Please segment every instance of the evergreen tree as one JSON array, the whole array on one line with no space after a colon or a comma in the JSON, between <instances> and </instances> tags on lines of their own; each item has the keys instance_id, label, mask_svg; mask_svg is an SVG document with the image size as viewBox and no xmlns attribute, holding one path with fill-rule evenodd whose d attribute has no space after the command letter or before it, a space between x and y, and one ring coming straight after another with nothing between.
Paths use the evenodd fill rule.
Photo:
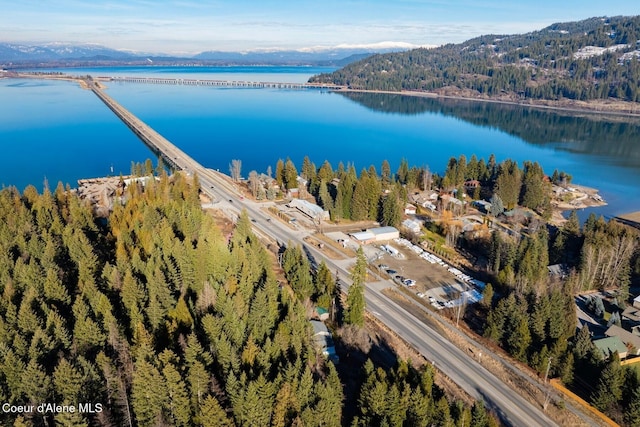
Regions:
<instances>
[{"instance_id":1,"label":"evergreen tree","mask_svg":"<svg viewBox=\"0 0 640 427\"><path fill-rule=\"evenodd\" d=\"M369 215L371 208L371 196L369 192L370 187L368 184L369 176L365 170L363 170L360 175L360 176L355 185L353 192L353 198L351 202L351 214L350 218L357 221L368 219L370 219Z\"/></svg>"},{"instance_id":2,"label":"evergreen tree","mask_svg":"<svg viewBox=\"0 0 640 427\"><path fill-rule=\"evenodd\" d=\"M495 217L496 217L504 212L505 208L502 200L498 194L494 193L491 198L490 201L491 206L490 210L490 214Z\"/></svg>"},{"instance_id":3,"label":"evergreen tree","mask_svg":"<svg viewBox=\"0 0 640 427\"><path fill-rule=\"evenodd\" d=\"M348 291L346 302L347 306L345 314L345 323L360 326L364 326L365 299L364 298L364 285L367 273L366 271L367 263L362 247L358 247L356 263L352 272L352 283Z\"/></svg>"},{"instance_id":4,"label":"evergreen tree","mask_svg":"<svg viewBox=\"0 0 640 427\"><path fill-rule=\"evenodd\" d=\"M407 184L409 179L409 167L408 162L406 159L402 159L396 174L397 179L400 184Z\"/></svg>"},{"instance_id":5,"label":"evergreen tree","mask_svg":"<svg viewBox=\"0 0 640 427\"><path fill-rule=\"evenodd\" d=\"M521 171L519 168L517 163L509 159L500 164L495 184L494 192L499 196L504 203L506 209L510 210L517 206L520 194L522 183Z\"/></svg>"},{"instance_id":6,"label":"evergreen tree","mask_svg":"<svg viewBox=\"0 0 640 427\"><path fill-rule=\"evenodd\" d=\"M89 423L85 420L83 415L77 412L62 412L55 415L55 426L74 427L89 427Z\"/></svg>"},{"instance_id":7,"label":"evergreen tree","mask_svg":"<svg viewBox=\"0 0 640 427\"><path fill-rule=\"evenodd\" d=\"M282 172L282 181L284 185L284 188L288 190L293 188L297 188L298 184L297 180L298 174L297 170L293 162L288 158L287 159L284 164Z\"/></svg>"},{"instance_id":8,"label":"evergreen tree","mask_svg":"<svg viewBox=\"0 0 640 427\"><path fill-rule=\"evenodd\" d=\"M326 309L330 309L335 302L335 298L338 296L336 283L331 272L323 260L320 264L315 275L314 281L315 287L315 294L317 298L318 305Z\"/></svg>"},{"instance_id":9,"label":"evergreen tree","mask_svg":"<svg viewBox=\"0 0 640 427\"><path fill-rule=\"evenodd\" d=\"M233 427L234 423L230 420L224 410L220 405L216 398L212 396L208 396L204 399L200 409L200 414L198 418L199 424L204 427Z\"/></svg>"},{"instance_id":10,"label":"evergreen tree","mask_svg":"<svg viewBox=\"0 0 640 427\"><path fill-rule=\"evenodd\" d=\"M629 405L624 415L624 420L628 425L633 426L640 425L640 387L637 387L633 392L630 401Z\"/></svg>"},{"instance_id":11,"label":"evergreen tree","mask_svg":"<svg viewBox=\"0 0 640 427\"><path fill-rule=\"evenodd\" d=\"M449 427L453 425L453 422L450 409L449 403L445 397L441 397L441 398L437 400L435 404L435 408L432 420L433 425L445 427Z\"/></svg>"},{"instance_id":12,"label":"evergreen tree","mask_svg":"<svg viewBox=\"0 0 640 427\"><path fill-rule=\"evenodd\" d=\"M617 352L612 354L601 373L596 389L591 397L591 401L594 406L601 411L605 412L614 404L620 401L622 397L622 388L624 379L622 369L620 365L619 359Z\"/></svg>"},{"instance_id":13,"label":"evergreen tree","mask_svg":"<svg viewBox=\"0 0 640 427\"><path fill-rule=\"evenodd\" d=\"M68 404L74 404L81 401L80 397L82 393L83 381L82 373L71 364L64 358L59 361L54 372L53 378L53 382L57 394L62 397L61 402L64 402Z\"/></svg>"},{"instance_id":14,"label":"evergreen tree","mask_svg":"<svg viewBox=\"0 0 640 427\"><path fill-rule=\"evenodd\" d=\"M483 400L479 400L474 402L471 411L471 425L474 427L486 427L488 419L484 405Z\"/></svg>"},{"instance_id":15,"label":"evergreen tree","mask_svg":"<svg viewBox=\"0 0 640 427\"><path fill-rule=\"evenodd\" d=\"M334 173L331 164L326 159L325 161L320 168L317 173L317 179L321 181L323 180L328 183L334 178Z\"/></svg>"},{"instance_id":16,"label":"evergreen tree","mask_svg":"<svg viewBox=\"0 0 640 427\"><path fill-rule=\"evenodd\" d=\"M508 335L506 342L510 354L520 361L526 361L527 351L531 342L531 336L527 319L525 315L519 315L516 320L511 320L508 324L515 326Z\"/></svg>"},{"instance_id":17,"label":"evergreen tree","mask_svg":"<svg viewBox=\"0 0 640 427\"><path fill-rule=\"evenodd\" d=\"M287 189L285 188L284 165L284 161L281 159L279 159L276 164L275 177L276 181L281 189Z\"/></svg>"},{"instance_id":18,"label":"evergreen tree","mask_svg":"<svg viewBox=\"0 0 640 427\"><path fill-rule=\"evenodd\" d=\"M329 211L333 211L333 202L328 190L328 187L326 181L322 180L320 183L318 195L319 197L319 205L324 209Z\"/></svg>"},{"instance_id":19,"label":"evergreen tree","mask_svg":"<svg viewBox=\"0 0 640 427\"><path fill-rule=\"evenodd\" d=\"M315 178L316 171L311 162L308 156L305 156L303 160L302 168L301 173L301 177L309 181Z\"/></svg>"},{"instance_id":20,"label":"evergreen tree","mask_svg":"<svg viewBox=\"0 0 640 427\"><path fill-rule=\"evenodd\" d=\"M166 386L167 401L166 402L166 418L172 421L172 424L178 426L190 426L192 417L191 414L189 398L185 385L180 373L175 365L175 355L166 349L160 356L163 361L164 366L162 372Z\"/></svg>"},{"instance_id":21,"label":"evergreen tree","mask_svg":"<svg viewBox=\"0 0 640 427\"><path fill-rule=\"evenodd\" d=\"M50 396L51 388L51 380L44 370L42 366L32 359L21 373L21 379L20 390L31 404L37 405L43 402L47 402L47 398Z\"/></svg>"},{"instance_id":22,"label":"evergreen tree","mask_svg":"<svg viewBox=\"0 0 640 427\"><path fill-rule=\"evenodd\" d=\"M336 200L341 200L342 208L343 208L341 217L345 219L352 219L353 217L352 212L353 196L356 184L358 180L353 165L349 165L348 169L344 174L340 176L340 182L338 186L338 193Z\"/></svg>"},{"instance_id":23,"label":"evergreen tree","mask_svg":"<svg viewBox=\"0 0 640 427\"><path fill-rule=\"evenodd\" d=\"M493 287L491 283L487 283L483 291L482 296L481 305L489 310L492 306L492 304L494 296L494 292Z\"/></svg>"},{"instance_id":24,"label":"evergreen tree","mask_svg":"<svg viewBox=\"0 0 640 427\"><path fill-rule=\"evenodd\" d=\"M389 162L385 159L384 159L381 166L381 177L384 187L388 186L391 182L391 168Z\"/></svg>"},{"instance_id":25,"label":"evergreen tree","mask_svg":"<svg viewBox=\"0 0 640 427\"><path fill-rule=\"evenodd\" d=\"M132 388L132 403L136 416L137 421L140 426L152 426L157 424L161 419L163 409L167 403L168 399L165 381L156 368L146 360L140 360L136 362L136 367L134 373Z\"/></svg>"},{"instance_id":26,"label":"evergreen tree","mask_svg":"<svg viewBox=\"0 0 640 427\"><path fill-rule=\"evenodd\" d=\"M384 226L388 226L399 227L402 219L402 204L396 192L395 191L390 193L382 199L382 205L380 223Z\"/></svg>"},{"instance_id":27,"label":"evergreen tree","mask_svg":"<svg viewBox=\"0 0 640 427\"><path fill-rule=\"evenodd\" d=\"M540 165L536 162L525 162L524 165L523 179L521 201L521 205L533 209L537 209L543 207L549 196L550 188L544 180L544 173Z\"/></svg>"}]
</instances>

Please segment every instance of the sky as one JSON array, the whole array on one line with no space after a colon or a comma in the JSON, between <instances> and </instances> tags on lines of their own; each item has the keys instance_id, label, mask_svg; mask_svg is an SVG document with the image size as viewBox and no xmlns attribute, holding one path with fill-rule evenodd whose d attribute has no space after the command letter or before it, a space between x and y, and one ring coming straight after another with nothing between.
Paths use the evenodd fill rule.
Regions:
<instances>
[{"instance_id":1,"label":"sky","mask_svg":"<svg viewBox=\"0 0 640 427\"><path fill-rule=\"evenodd\" d=\"M537 30L556 22L574 21L596 16L640 15L640 3L636 0L603 1L599 0L314 0L106 0L0 0L0 42L35 44L51 42L78 43L94 43L111 48L148 53L193 54L205 51L316 50L320 48L397 45L407 47L430 46L461 42L483 34L513 34Z\"/></svg>"}]
</instances>

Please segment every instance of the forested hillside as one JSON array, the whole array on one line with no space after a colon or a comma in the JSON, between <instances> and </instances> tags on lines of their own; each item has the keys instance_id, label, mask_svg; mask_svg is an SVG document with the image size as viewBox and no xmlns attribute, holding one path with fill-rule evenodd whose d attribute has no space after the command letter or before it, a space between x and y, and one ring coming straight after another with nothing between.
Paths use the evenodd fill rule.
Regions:
<instances>
[{"instance_id":1,"label":"forested hillside","mask_svg":"<svg viewBox=\"0 0 640 427\"><path fill-rule=\"evenodd\" d=\"M447 89L456 89L467 95L516 99L558 100L562 99L587 100L612 98L624 101L640 102L640 45L640 16L630 17L594 18L578 22L558 23L536 32L513 35L486 35L458 44L449 44L433 49L419 49L396 53L376 55L354 63L332 73L312 77L309 81L341 84L357 89L396 91L405 90L438 92Z\"/></svg>"},{"instance_id":2,"label":"forested hillside","mask_svg":"<svg viewBox=\"0 0 640 427\"><path fill-rule=\"evenodd\" d=\"M319 294L326 294L331 280L311 276L306 262L295 270L293 258L286 257L292 292L279 286L273 270L273 258L252 233L248 216L241 215L231 236L224 238L211 217L200 208L197 182L191 184L180 174L129 186L106 221L94 218L91 207L62 187L40 194L31 186L21 194L11 187L0 191L0 400L6 404L0 414L0 425L71 426L263 426L312 425L337 426L353 422L343 417L343 401L357 402L355 425L423 425L427 424L450 425L451 420L476 418L480 425L493 425L481 404L471 408L449 401L433 382L434 370L428 366L419 371L404 364L388 373L369 363L363 366L360 381L347 397L338 370L313 348L311 327L298 294L304 277ZM61 405L39 410L40 403Z\"/></svg>"}]
</instances>

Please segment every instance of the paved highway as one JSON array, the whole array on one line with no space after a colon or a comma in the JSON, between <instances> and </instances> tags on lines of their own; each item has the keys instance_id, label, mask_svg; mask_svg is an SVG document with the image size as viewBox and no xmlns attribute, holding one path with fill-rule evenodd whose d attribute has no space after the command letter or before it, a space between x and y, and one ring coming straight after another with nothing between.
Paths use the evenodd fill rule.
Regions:
<instances>
[{"instance_id":1,"label":"paved highway","mask_svg":"<svg viewBox=\"0 0 640 427\"><path fill-rule=\"evenodd\" d=\"M518 426L552 426L556 424L544 414L539 407L531 404L465 353L456 347L432 329L384 295L381 289L394 284L384 281L367 284L365 295L368 310L392 330L412 345L438 368L443 373L475 398L484 400L487 407L495 410L505 425ZM224 211L237 216L242 209L246 209L250 217L255 220L253 225L258 234L285 245L289 242L305 246L309 254L316 258L316 262L322 260L343 279L341 285L344 291L348 291L350 259L337 261L327 258L315 248L305 243L303 239L309 234L302 230L294 230L278 220L268 221L265 213L260 209L261 205L251 201L241 199L233 184L216 172L205 168L137 118L97 88L92 88L94 92L115 113L148 145L161 152L176 167L198 176L202 190Z\"/></svg>"}]
</instances>

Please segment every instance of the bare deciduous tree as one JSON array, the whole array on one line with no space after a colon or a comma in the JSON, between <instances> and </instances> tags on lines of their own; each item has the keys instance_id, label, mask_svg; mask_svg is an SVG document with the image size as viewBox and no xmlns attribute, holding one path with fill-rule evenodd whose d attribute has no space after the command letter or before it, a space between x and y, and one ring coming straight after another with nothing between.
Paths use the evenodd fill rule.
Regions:
<instances>
[{"instance_id":1,"label":"bare deciduous tree","mask_svg":"<svg viewBox=\"0 0 640 427\"><path fill-rule=\"evenodd\" d=\"M596 243L586 243L583 249L582 261L581 284L582 289L592 289L594 288L602 290L615 289L625 294L628 292L627 285L620 282L620 278L623 272L635 250L637 244L634 236L626 234L622 234L609 242Z\"/></svg>"},{"instance_id":2,"label":"bare deciduous tree","mask_svg":"<svg viewBox=\"0 0 640 427\"><path fill-rule=\"evenodd\" d=\"M258 192L261 185L258 174L258 173L254 170L249 173L248 182L249 180L249 187L251 192L253 196L257 198Z\"/></svg>"},{"instance_id":3,"label":"bare deciduous tree","mask_svg":"<svg viewBox=\"0 0 640 427\"><path fill-rule=\"evenodd\" d=\"M432 175L427 165L425 165L423 170L422 173L422 184L423 190L427 191L431 189L432 181Z\"/></svg>"},{"instance_id":4,"label":"bare deciduous tree","mask_svg":"<svg viewBox=\"0 0 640 427\"><path fill-rule=\"evenodd\" d=\"M338 330L338 334L341 338L344 345L350 348L359 350L366 354L370 351L372 344L371 340L365 328L358 327L354 325L345 325Z\"/></svg>"},{"instance_id":5,"label":"bare deciduous tree","mask_svg":"<svg viewBox=\"0 0 640 427\"><path fill-rule=\"evenodd\" d=\"M233 159L230 164L229 167L230 172L232 179L236 182L240 180L241 174L241 169L242 161L237 159Z\"/></svg>"}]
</instances>

